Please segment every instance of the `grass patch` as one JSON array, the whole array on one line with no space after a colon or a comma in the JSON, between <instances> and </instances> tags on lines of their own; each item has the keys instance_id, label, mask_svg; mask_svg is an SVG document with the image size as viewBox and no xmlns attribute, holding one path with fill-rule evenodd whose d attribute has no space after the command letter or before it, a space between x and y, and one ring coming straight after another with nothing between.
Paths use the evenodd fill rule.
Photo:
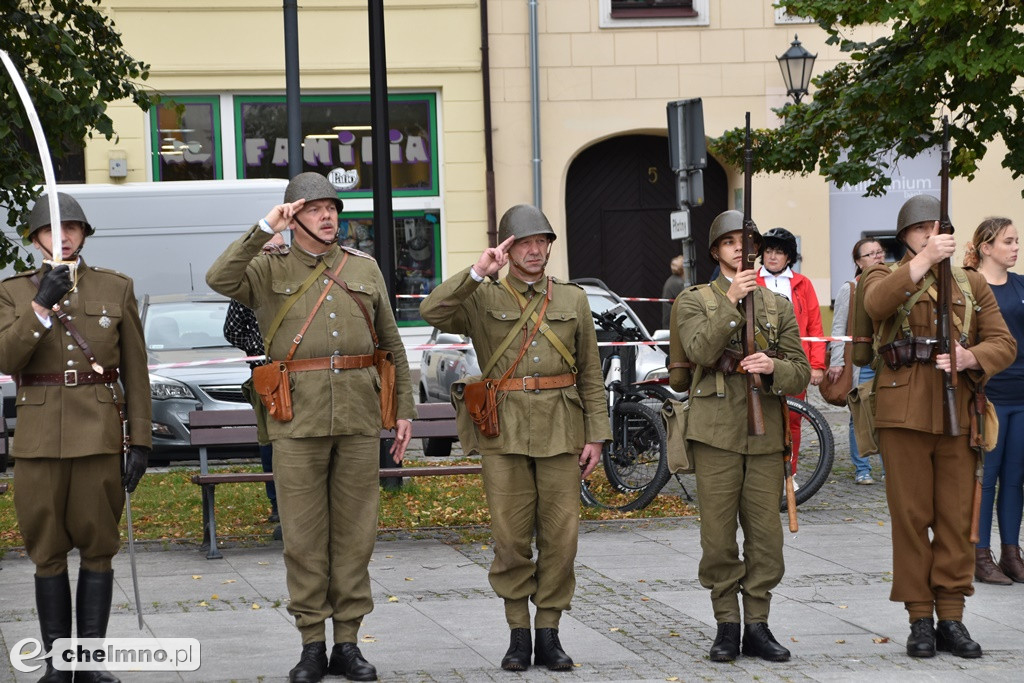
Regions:
<instances>
[{"instance_id":1,"label":"grass patch","mask_svg":"<svg viewBox=\"0 0 1024 683\"><path fill-rule=\"evenodd\" d=\"M480 475L459 475L455 476L407 478L399 491L381 490L378 526L385 530L415 531L419 529L442 528L461 529L470 538L486 537L490 519ZM202 537L201 521L202 517L200 488L191 482L191 476L199 471L194 467L147 473L132 497L135 538L142 541L200 542ZM266 522L270 507L262 482L218 485L216 497L218 537L270 536L275 525ZM580 518L591 520L607 520L685 516L697 513L676 495L661 495L644 510L628 513L583 507ZM14 481L9 479L10 485L8 493L0 497L0 550L22 547L23 543L18 527L13 504ZM214 469L218 472L261 472L259 465L233 465ZM437 465L432 462L406 461L406 467ZM466 459L445 464L476 464L476 459ZM122 538L127 538L122 522Z\"/></svg>"}]
</instances>

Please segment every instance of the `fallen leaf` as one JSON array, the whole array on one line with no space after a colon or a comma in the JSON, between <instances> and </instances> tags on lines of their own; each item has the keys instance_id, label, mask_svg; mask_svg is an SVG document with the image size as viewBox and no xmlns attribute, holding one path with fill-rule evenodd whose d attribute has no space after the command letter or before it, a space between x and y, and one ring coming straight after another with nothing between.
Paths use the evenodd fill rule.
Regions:
<instances>
[{"instance_id":1,"label":"fallen leaf","mask_svg":"<svg viewBox=\"0 0 1024 683\"><path fill-rule=\"evenodd\" d=\"M257 603L253 603L250 609L257 610L261 609L261 605Z\"/></svg>"},{"instance_id":2,"label":"fallen leaf","mask_svg":"<svg viewBox=\"0 0 1024 683\"><path fill-rule=\"evenodd\" d=\"M388 560L389 559L393 558L393 555L387 555L385 556Z\"/></svg>"},{"instance_id":3,"label":"fallen leaf","mask_svg":"<svg viewBox=\"0 0 1024 683\"><path fill-rule=\"evenodd\" d=\"M642 597L641 600L645 602L650 601L650 598L648 597Z\"/></svg>"},{"instance_id":4,"label":"fallen leaf","mask_svg":"<svg viewBox=\"0 0 1024 683\"><path fill-rule=\"evenodd\" d=\"M644 579L639 579L638 582L641 583L646 583L646 580Z\"/></svg>"},{"instance_id":5,"label":"fallen leaf","mask_svg":"<svg viewBox=\"0 0 1024 683\"><path fill-rule=\"evenodd\" d=\"M877 522L878 526L885 526L885 525L884 521L879 521Z\"/></svg>"},{"instance_id":6,"label":"fallen leaf","mask_svg":"<svg viewBox=\"0 0 1024 683\"><path fill-rule=\"evenodd\" d=\"M846 605L838 605L838 608L841 609L848 609L848 606Z\"/></svg>"},{"instance_id":7,"label":"fallen leaf","mask_svg":"<svg viewBox=\"0 0 1024 683\"><path fill-rule=\"evenodd\" d=\"M219 595L217 594L213 594L211 597L212 600L217 600L219 599Z\"/></svg>"},{"instance_id":8,"label":"fallen leaf","mask_svg":"<svg viewBox=\"0 0 1024 683\"><path fill-rule=\"evenodd\" d=\"M483 550L488 550L489 548L490 547L486 545L482 545L480 549Z\"/></svg>"},{"instance_id":9,"label":"fallen leaf","mask_svg":"<svg viewBox=\"0 0 1024 683\"><path fill-rule=\"evenodd\" d=\"M842 639L834 641L838 644L845 644L846 642L846 641Z\"/></svg>"},{"instance_id":10,"label":"fallen leaf","mask_svg":"<svg viewBox=\"0 0 1024 683\"><path fill-rule=\"evenodd\" d=\"M889 642L889 638L887 637L877 637L879 638L874 638L872 639L874 643L879 644L884 644Z\"/></svg>"},{"instance_id":11,"label":"fallen leaf","mask_svg":"<svg viewBox=\"0 0 1024 683\"><path fill-rule=\"evenodd\" d=\"M260 561L256 564L264 566L269 565L269 562L265 561Z\"/></svg>"},{"instance_id":12,"label":"fallen leaf","mask_svg":"<svg viewBox=\"0 0 1024 683\"><path fill-rule=\"evenodd\" d=\"M393 595L388 597L388 602L394 603L399 602L399 600L395 595L394 597Z\"/></svg>"},{"instance_id":13,"label":"fallen leaf","mask_svg":"<svg viewBox=\"0 0 1024 683\"><path fill-rule=\"evenodd\" d=\"M677 632L672 631L668 633L669 637L680 637L680 634Z\"/></svg>"},{"instance_id":14,"label":"fallen leaf","mask_svg":"<svg viewBox=\"0 0 1024 683\"><path fill-rule=\"evenodd\" d=\"M207 602L204 600L205 601L200 601L199 604L201 606L209 606Z\"/></svg>"},{"instance_id":15,"label":"fallen leaf","mask_svg":"<svg viewBox=\"0 0 1024 683\"><path fill-rule=\"evenodd\" d=\"M672 681L672 682L680 680L678 676L673 676L665 679L667 681Z\"/></svg>"},{"instance_id":16,"label":"fallen leaf","mask_svg":"<svg viewBox=\"0 0 1024 683\"><path fill-rule=\"evenodd\" d=\"M232 584L236 582L237 581L233 579L229 579L224 581L223 580L222 584Z\"/></svg>"},{"instance_id":17,"label":"fallen leaf","mask_svg":"<svg viewBox=\"0 0 1024 683\"><path fill-rule=\"evenodd\" d=\"M416 580L413 578L409 577L405 577L405 581L409 581L410 582Z\"/></svg>"},{"instance_id":18,"label":"fallen leaf","mask_svg":"<svg viewBox=\"0 0 1024 683\"><path fill-rule=\"evenodd\" d=\"M791 642L799 642L799 640L795 637L790 637Z\"/></svg>"},{"instance_id":19,"label":"fallen leaf","mask_svg":"<svg viewBox=\"0 0 1024 683\"><path fill-rule=\"evenodd\" d=\"M192 575L191 579L192 578L194 580L198 580L202 578L202 576L200 575Z\"/></svg>"},{"instance_id":20,"label":"fallen leaf","mask_svg":"<svg viewBox=\"0 0 1024 683\"><path fill-rule=\"evenodd\" d=\"M376 638L374 636L367 634L367 635L362 636L361 641L365 643L371 643L376 642Z\"/></svg>"},{"instance_id":21,"label":"fallen leaf","mask_svg":"<svg viewBox=\"0 0 1024 683\"><path fill-rule=\"evenodd\" d=\"M842 518L844 519L842 521L846 522L850 522L855 521L854 518L850 517L846 517L848 518Z\"/></svg>"},{"instance_id":22,"label":"fallen leaf","mask_svg":"<svg viewBox=\"0 0 1024 683\"><path fill-rule=\"evenodd\" d=\"M608 629L611 632L618 632L622 630L618 627L613 627Z\"/></svg>"}]
</instances>

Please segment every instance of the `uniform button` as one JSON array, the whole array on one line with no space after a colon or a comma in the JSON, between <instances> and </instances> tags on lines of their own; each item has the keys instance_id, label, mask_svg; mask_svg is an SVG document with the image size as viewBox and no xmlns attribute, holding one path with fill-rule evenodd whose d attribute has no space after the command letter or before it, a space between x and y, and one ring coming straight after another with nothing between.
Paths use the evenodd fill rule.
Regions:
<instances>
[{"instance_id":1,"label":"uniform button","mask_svg":"<svg viewBox=\"0 0 1024 683\"><path fill-rule=\"evenodd\" d=\"M894 380L891 385L892 386L896 386L896 382Z\"/></svg>"},{"instance_id":2,"label":"uniform button","mask_svg":"<svg viewBox=\"0 0 1024 683\"><path fill-rule=\"evenodd\" d=\"M532 359L534 363L539 363L540 361L540 357L536 356Z\"/></svg>"},{"instance_id":3,"label":"uniform button","mask_svg":"<svg viewBox=\"0 0 1024 683\"><path fill-rule=\"evenodd\" d=\"M323 281L323 284L327 285L329 281L329 280L325 278Z\"/></svg>"},{"instance_id":4,"label":"uniform button","mask_svg":"<svg viewBox=\"0 0 1024 683\"><path fill-rule=\"evenodd\" d=\"M70 301L68 300L66 300L63 302L65 306L69 306L70 305Z\"/></svg>"},{"instance_id":5,"label":"uniform button","mask_svg":"<svg viewBox=\"0 0 1024 683\"><path fill-rule=\"evenodd\" d=\"M699 388L696 393L699 394L701 393L701 391Z\"/></svg>"},{"instance_id":6,"label":"uniform button","mask_svg":"<svg viewBox=\"0 0 1024 683\"><path fill-rule=\"evenodd\" d=\"M332 336L337 337L339 333L338 332L337 330L336 330L332 332Z\"/></svg>"},{"instance_id":7,"label":"uniform button","mask_svg":"<svg viewBox=\"0 0 1024 683\"><path fill-rule=\"evenodd\" d=\"M933 324L937 325L939 320L935 319L933 320Z\"/></svg>"},{"instance_id":8,"label":"uniform button","mask_svg":"<svg viewBox=\"0 0 1024 683\"><path fill-rule=\"evenodd\" d=\"M35 338L39 338L40 337L40 333L38 331L34 331L33 333L33 337Z\"/></svg>"},{"instance_id":9,"label":"uniform button","mask_svg":"<svg viewBox=\"0 0 1024 683\"><path fill-rule=\"evenodd\" d=\"M326 298L327 301L332 301L333 299L333 295L328 295Z\"/></svg>"},{"instance_id":10,"label":"uniform button","mask_svg":"<svg viewBox=\"0 0 1024 683\"><path fill-rule=\"evenodd\" d=\"M332 319L336 318L336 313L332 312L329 315L330 318Z\"/></svg>"},{"instance_id":11,"label":"uniform button","mask_svg":"<svg viewBox=\"0 0 1024 683\"><path fill-rule=\"evenodd\" d=\"M907 291L905 291L905 296L909 297L911 296L911 292Z\"/></svg>"},{"instance_id":12,"label":"uniform button","mask_svg":"<svg viewBox=\"0 0 1024 683\"><path fill-rule=\"evenodd\" d=\"M66 333L66 336L71 336L71 334L68 330Z\"/></svg>"},{"instance_id":13,"label":"uniform button","mask_svg":"<svg viewBox=\"0 0 1024 683\"><path fill-rule=\"evenodd\" d=\"M74 365L76 361L70 360L66 362L69 367Z\"/></svg>"},{"instance_id":14,"label":"uniform button","mask_svg":"<svg viewBox=\"0 0 1024 683\"><path fill-rule=\"evenodd\" d=\"M74 349L74 345L70 344L67 346L67 350L71 351Z\"/></svg>"},{"instance_id":15,"label":"uniform button","mask_svg":"<svg viewBox=\"0 0 1024 683\"><path fill-rule=\"evenodd\" d=\"M339 374L341 370L339 369L335 369L332 371L336 374Z\"/></svg>"},{"instance_id":16,"label":"uniform button","mask_svg":"<svg viewBox=\"0 0 1024 683\"><path fill-rule=\"evenodd\" d=\"M364 290L364 286L362 285L361 284L359 288L362 292Z\"/></svg>"},{"instance_id":17,"label":"uniform button","mask_svg":"<svg viewBox=\"0 0 1024 683\"><path fill-rule=\"evenodd\" d=\"M536 347L538 344L539 343L535 340L531 342L531 346Z\"/></svg>"},{"instance_id":18,"label":"uniform button","mask_svg":"<svg viewBox=\"0 0 1024 683\"><path fill-rule=\"evenodd\" d=\"M503 319L506 319L506 314L504 313L502 313L500 317Z\"/></svg>"},{"instance_id":19,"label":"uniform button","mask_svg":"<svg viewBox=\"0 0 1024 683\"><path fill-rule=\"evenodd\" d=\"M736 321L730 321L729 326L731 327L729 328L733 328L737 325Z\"/></svg>"},{"instance_id":20,"label":"uniform button","mask_svg":"<svg viewBox=\"0 0 1024 683\"><path fill-rule=\"evenodd\" d=\"M291 291L291 289L290 288L286 288L286 293L290 293Z\"/></svg>"}]
</instances>

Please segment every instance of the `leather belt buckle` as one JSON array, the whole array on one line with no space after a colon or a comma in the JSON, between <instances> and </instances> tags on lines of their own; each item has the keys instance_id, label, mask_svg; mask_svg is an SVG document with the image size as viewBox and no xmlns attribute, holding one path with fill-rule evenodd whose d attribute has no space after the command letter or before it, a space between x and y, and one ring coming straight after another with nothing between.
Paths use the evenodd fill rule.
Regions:
<instances>
[{"instance_id":1,"label":"leather belt buckle","mask_svg":"<svg viewBox=\"0 0 1024 683\"><path fill-rule=\"evenodd\" d=\"M525 375L522 379L522 392L526 392L530 391L527 386L527 380L531 378Z\"/></svg>"},{"instance_id":2,"label":"leather belt buckle","mask_svg":"<svg viewBox=\"0 0 1024 683\"><path fill-rule=\"evenodd\" d=\"M73 387L78 385L78 371L73 369L71 370L66 370L63 374L64 386L69 387Z\"/></svg>"},{"instance_id":3,"label":"leather belt buckle","mask_svg":"<svg viewBox=\"0 0 1024 683\"><path fill-rule=\"evenodd\" d=\"M330 356L330 361L329 363L330 369L337 371L337 370L344 369L340 363L342 358L342 356L338 354L334 354ZM336 360L340 364L336 365Z\"/></svg>"}]
</instances>

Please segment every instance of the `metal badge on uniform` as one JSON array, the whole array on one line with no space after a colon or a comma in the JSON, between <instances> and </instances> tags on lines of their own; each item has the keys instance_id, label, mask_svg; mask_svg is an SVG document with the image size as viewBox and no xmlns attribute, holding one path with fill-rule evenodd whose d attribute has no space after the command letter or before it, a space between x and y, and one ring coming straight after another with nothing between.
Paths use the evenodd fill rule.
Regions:
<instances>
[{"instance_id":1,"label":"metal badge on uniform","mask_svg":"<svg viewBox=\"0 0 1024 683\"><path fill-rule=\"evenodd\" d=\"M105 329L110 327L111 321L109 317L104 315L99 318L98 323L101 327Z\"/></svg>"}]
</instances>

